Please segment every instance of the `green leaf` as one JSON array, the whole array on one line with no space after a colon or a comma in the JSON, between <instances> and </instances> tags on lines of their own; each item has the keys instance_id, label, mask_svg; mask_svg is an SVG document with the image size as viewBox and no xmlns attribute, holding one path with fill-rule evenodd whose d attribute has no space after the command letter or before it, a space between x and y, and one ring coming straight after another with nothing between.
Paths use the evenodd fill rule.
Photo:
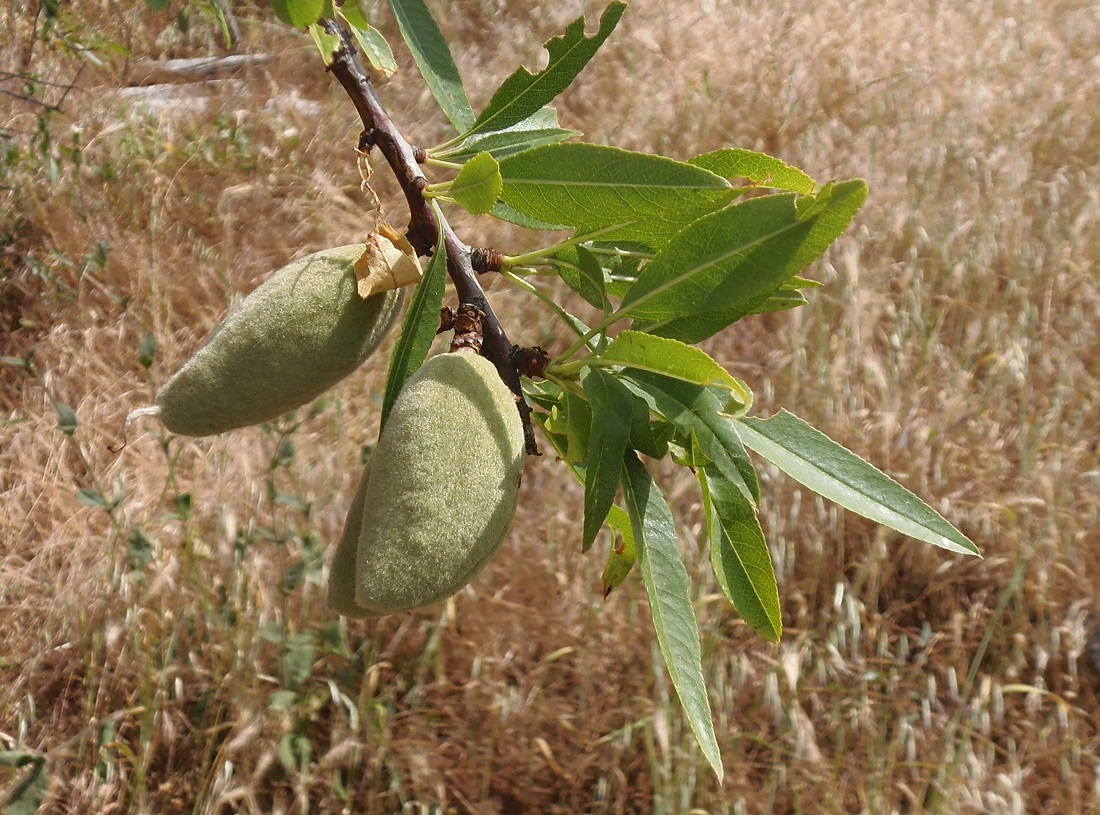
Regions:
<instances>
[{"instance_id":1,"label":"green leaf","mask_svg":"<svg viewBox=\"0 0 1100 815\"><path fill-rule=\"evenodd\" d=\"M522 215L539 222L570 227L601 240L643 240L656 248L693 221L732 201L737 193L728 182L708 171L661 156L631 152L612 147L582 143L562 143L535 148L502 160L500 168L504 183L501 200Z\"/></svg>"},{"instance_id":2,"label":"green leaf","mask_svg":"<svg viewBox=\"0 0 1100 815\"><path fill-rule=\"evenodd\" d=\"M77 416L74 410L66 404L57 399L54 404L55 410L58 420L58 427L65 435L72 436L76 431L78 424Z\"/></svg>"},{"instance_id":3,"label":"green leaf","mask_svg":"<svg viewBox=\"0 0 1100 815\"><path fill-rule=\"evenodd\" d=\"M702 670L698 625L691 602L689 578L682 560L673 517L661 493L636 455L630 451L626 456L622 473L622 484L659 648L690 725L702 751L721 783L723 770Z\"/></svg>"},{"instance_id":4,"label":"green leaf","mask_svg":"<svg viewBox=\"0 0 1100 815\"><path fill-rule=\"evenodd\" d=\"M283 651L280 657L280 666L284 683L290 688L297 687L307 680L312 672L316 644L314 635L308 631L290 635L283 643Z\"/></svg>"},{"instance_id":5,"label":"green leaf","mask_svg":"<svg viewBox=\"0 0 1100 815\"><path fill-rule=\"evenodd\" d=\"M139 362L145 369L149 369L154 361L157 349L157 340L154 333L150 332L139 342L137 349Z\"/></svg>"},{"instance_id":6,"label":"green leaf","mask_svg":"<svg viewBox=\"0 0 1100 815\"><path fill-rule=\"evenodd\" d=\"M779 642L782 631L782 619L777 583L769 551L754 507L746 501L738 489L727 481L713 464L695 471L702 491L710 536L711 563L716 577L724 593L738 613L753 630L771 642Z\"/></svg>"},{"instance_id":7,"label":"green leaf","mask_svg":"<svg viewBox=\"0 0 1100 815\"><path fill-rule=\"evenodd\" d=\"M127 562L130 569L140 570L144 569L152 559L153 545L140 526L133 529L127 541Z\"/></svg>"},{"instance_id":8,"label":"green leaf","mask_svg":"<svg viewBox=\"0 0 1100 815\"><path fill-rule=\"evenodd\" d=\"M326 67L331 66L335 55L343 45L340 35L331 34L315 23L310 23L307 28L321 56Z\"/></svg>"},{"instance_id":9,"label":"green leaf","mask_svg":"<svg viewBox=\"0 0 1100 815\"><path fill-rule=\"evenodd\" d=\"M398 66L391 49L388 43L380 32L370 26L357 0L349 0L342 5L334 8L335 14L346 22L371 65L385 75L390 76L397 72Z\"/></svg>"},{"instance_id":10,"label":"green leaf","mask_svg":"<svg viewBox=\"0 0 1100 815\"><path fill-rule=\"evenodd\" d=\"M840 506L909 536L958 553L980 554L975 544L951 525L937 512L912 493L869 463L832 440L793 414L783 410L768 419L742 419L737 422L737 430L747 446L803 485Z\"/></svg>"},{"instance_id":11,"label":"green leaf","mask_svg":"<svg viewBox=\"0 0 1100 815\"><path fill-rule=\"evenodd\" d=\"M579 131L560 128L558 124L556 111L551 108L542 108L523 121L503 130L472 134L453 147L429 150L430 155L438 158L461 162L481 152L488 152L499 161L509 156L540 146L557 143L579 135Z\"/></svg>"},{"instance_id":12,"label":"green leaf","mask_svg":"<svg viewBox=\"0 0 1100 815\"><path fill-rule=\"evenodd\" d=\"M475 120L474 113L464 90L461 78L445 39L423 0L388 0L402 35L430 91L448 118L461 134L469 131Z\"/></svg>"},{"instance_id":13,"label":"green leaf","mask_svg":"<svg viewBox=\"0 0 1100 815\"><path fill-rule=\"evenodd\" d=\"M169 6L169 0L146 0L147 7L154 12L159 13L164 11Z\"/></svg>"},{"instance_id":14,"label":"green leaf","mask_svg":"<svg viewBox=\"0 0 1100 815\"><path fill-rule=\"evenodd\" d=\"M623 542L617 546L613 544L601 576L602 592L605 599L622 584L633 569L637 561L637 551L630 520L628 514L618 506L612 505L607 518L607 523L613 531L621 536Z\"/></svg>"},{"instance_id":15,"label":"green leaf","mask_svg":"<svg viewBox=\"0 0 1100 815\"><path fill-rule=\"evenodd\" d=\"M759 501L759 485L755 470L742 442L730 419L722 415L723 403L712 391L706 388L644 371L635 371L623 379L629 385L633 385L636 393L644 399L652 410L671 422L682 439L687 440L695 433L701 449L727 480L736 485L746 499L756 506Z\"/></svg>"},{"instance_id":16,"label":"green leaf","mask_svg":"<svg viewBox=\"0 0 1100 815\"><path fill-rule=\"evenodd\" d=\"M568 447L568 438L563 434L555 431L551 426L551 416L545 412L536 410L531 413L533 420L540 428L560 459L565 462L571 471L576 472L576 465L566 462L566 455ZM583 476L579 480L583 485Z\"/></svg>"},{"instance_id":17,"label":"green leaf","mask_svg":"<svg viewBox=\"0 0 1100 815\"><path fill-rule=\"evenodd\" d=\"M325 0L272 0L271 6L279 19L295 28L301 29L315 23L321 16Z\"/></svg>"},{"instance_id":18,"label":"green leaf","mask_svg":"<svg viewBox=\"0 0 1100 815\"><path fill-rule=\"evenodd\" d=\"M630 434L633 411L633 397L629 390L614 377L596 368L590 368L580 380L591 405L592 423L588 438L588 456L586 468L582 551L588 551L602 526L614 501L622 468L623 457Z\"/></svg>"},{"instance_id":19,"label":"green leaf","mask_svg":"<svg viewBox=\"0 0 1100 815\"><path fill-rule=\"evenodd\" d=\"M567 452L564 457L567 462L576 463L586 461L589 457L589 436L592 425L592 408L588 401L582 398L571 390L565 389L562 395L565 417L564 433L568 442Z\"/></svg>"},{"instance_id":20,"label":"green leaf","mask_svg":"<svg viewBox=\"0 0 1100 815\"><path fill-rule=\"evenodd\" d=\"M795 276L777 289L726 309L706 312L643 326L645 332L691 344L700 342L721 331L746 316L776 312L805 305L808 301L798 289L819 286L819 283Z\"/></svg>"},{"instance_id":21,"label":"green leaf","mask_svg":"<svg viewBox=\"0 0 1100 815\"><path fill-rule=\"evenodd\" d=\"M610 312L610 304L607 299L603 269L595 255L586 246L580 245L575 247L578 259L578 284L582 296L588 302L606 313Z\"/></svg>"},{"instance_id":22,"label":"green leaf","mask_svg":"<svg viewBox=\"0 0 1100 815\"><path fill-rule=\"evenodd\" d=\"M401 334L395 346L388 371L380 422L384 426L395 401L404 385L422 364L428 353L439 326L440 309L445 291L447 258L443 232L440 231L433 254L414 292L403 320Z\"/></svg>"},{"instance_id":23,"label":"green leaf","mask_svg":"<svg viewBox=\"0 0 1100 815\"><path fill-rule=\"evenodd\" d=\"M751 391L745 383L730 374L702 350L675 340L631 330L624 330L612 341L599 357L601 362L609 362L631 368L653 372L672 378L706 387L712 386L724 389L744 409L751 407L753 396Z\"/></svg>"},{"instance_id":24,"label":"green leaf","mask_svg":"<svg viewBox=\"0 0 1100 815\"><path fill-rule=\"evenodd\" d=\"M828 186L800 212L793 193L754 198L697 220L683 231L646 266L623 300L618 313L629 314L638 322L656 322L735 306L771 292L822 254L851 221L865 199L867 190L864 180L855 180Z\"/></svg>"},{"instance_id":25,"label":"green leaf","mask_svg":"<svg viewBox=\"0 0 1100 815\"><path fill-rule=\"evenodd\" d=\"M528 217L502 201L498 201L491 211L492 215L501 220L529 229L545 231L566 230L569 226L558 224L553 224Z\"/></svg>"},{"instance_id":26,"label":"green leaf","mask_svg":"<svg viewBox=\"0 0 1100 815\"><path fill-rule=\"evenodd\" d=\"M668 452L669 442L676 429L668 422L662 419L651 420L649 406L643 398L633 395L633 411L629 446L642 454L655 459L662 459Z\"/></svg>"},{"instance_id":27,"label":"green leaf","mask_svg":"<svg viewBox=\"0 0 1100 815\"><path fill-rule=\"evenodd\" d=\"M487 152L483 152L466 162L450 186L449 195L459 205L472 214L479 215L488 213L496 203L502 188L502 182L498 162Z\"/></svg>"},{"instance_id":28,"label":"green leaf","mask_svg":"<svg viewBox=\"0 0 1100 815\"><path fill-rule=\"evenodd\" d=\"M45 757L29 751L16 749L0 751L0 766L6 766L18 769L29 765L30 769L22 777L6 794L5 799L4 815L35 815L39 809L48 789L47 765Z\"/></svg>"},{"instance_id":29,"label":"green leaf","mask_svg":"<svg viewBox=\"0 0 1100 815\"><path fill-rule=\"evenodd\" d=\"M567 87L590 60L615 27L626 6L618 1L609 4L602 15L598 32L591 38L585 37L585 18L581 16L569 24L564 35L553 38L544 44L549 55L547 67L537 74L532 74L524 67L519 68L503 82L473 126L473 132L498 131L525 119L551 101Z\"/></svg>"},{"instance_id":30,"label":"green leaf","mask_svg":"<svg viewBox=\"0 0 1100 815\"><path fill-rule=\"evenodd\" d=\"M109 510L110 506L107 500L98 490L85 488L79 488L77 492L77 503L86 507Z\"/></svg>"},{"instance_id":31,"label":"green leaf","mask_svg":"<svg viewBox=\"0 0 1100 815\"><path fill-rule=\"evenodd\" d=\"M772 156L744 149L721 149L692 158L688 163L704 168L726 179L745 178L758 186L786 190L802 194L813 194L817 183L802 171Z\"/></svg>"}]
</instances>

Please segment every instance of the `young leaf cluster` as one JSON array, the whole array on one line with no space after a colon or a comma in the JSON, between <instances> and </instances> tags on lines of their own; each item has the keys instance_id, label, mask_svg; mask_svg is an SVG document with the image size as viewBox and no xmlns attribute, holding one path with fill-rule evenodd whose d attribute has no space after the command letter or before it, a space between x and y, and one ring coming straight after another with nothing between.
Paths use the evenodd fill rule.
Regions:
<instances>
[{"instance_id":1,"label":"young leaf cluster","mask_svg":"<svg viewBox=\"0 0 1100 815\"><path fill-rule=\"evenodd\" d=\"M661 653L702 751L720 778L722 769L703 678L698 629L673 513L642 460L667 458L689 469L698 484L714 574L731 606L762 637L776 643L783 632L778 587L759 517L761 494L750 451L815 492L858 514L954 553L977 554L975 544L904 487L786 410L770 418L752 418L753 392L697 345L746 316L800 307L817 283L801 275L849 226L868 194L861 178L817 183L810 175L771 156L732 146L683 160L578 141L579 132L562 126L550 104L576 77L614 30L626 6L609 2L591 36L582 16L546 44L547 66L537 73L520 66L503 81L480 114L472 108L444 35L422 0L388 0L405 44L455 135L421 152L421 166L455 175L428 184L422 192L436 206L447 204L555 235L542 249L502 257L498 272L551 310L567 338L539 377L526 378L523 390L545 439L584 487L582 550L588 550L607 526L613 541L602 576L605 597L638 569L644 584ZM387 382L386 406L424 358L443 295L443 231L433 261L414 295ZM355 5L286 0L275 7L284 21L310 28L327 63L339 40L316 26L320 16L336 17L352 29L366 58L387 71L393 57ZM559 279L593 309L590 315L571 314L552 295Z\"/></svg>"}]
</instances>

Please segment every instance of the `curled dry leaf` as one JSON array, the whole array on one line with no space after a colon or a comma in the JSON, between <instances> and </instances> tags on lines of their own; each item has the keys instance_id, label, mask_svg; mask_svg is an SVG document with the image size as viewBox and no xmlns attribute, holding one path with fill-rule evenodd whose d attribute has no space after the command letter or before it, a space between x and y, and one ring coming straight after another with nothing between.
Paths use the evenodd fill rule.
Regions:
<instances>
[{"instance_id":1,"label":"curled dry leaf","mask_svg":"<svg viewBox=\"0 0 1100 815\"><path fill-rule=\"evenodd\" d=\"M358 282L358 295L364 299L373 294L393 290L418 282L424 272L416 252L405 236L382 221L377 230L366 237L364 253L355 264L354 269Z\"/></svg>"}]
</instances>

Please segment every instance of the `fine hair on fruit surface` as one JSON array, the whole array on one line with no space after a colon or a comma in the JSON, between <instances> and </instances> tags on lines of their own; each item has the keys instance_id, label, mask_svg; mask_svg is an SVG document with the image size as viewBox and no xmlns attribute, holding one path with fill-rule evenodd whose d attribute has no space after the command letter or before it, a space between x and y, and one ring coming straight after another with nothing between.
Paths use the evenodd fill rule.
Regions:
<instances>
[{"instance_id":1,"label":"fine hair on fruit surface","mask_svg":"<svg viewBox=\"0 0 1100 815\"><path fill-rule=\"evenodd\" d=\"M364 244L355 244L317 252L282 267L245 299L163 387L157 395L155 412L170 432L192 436L206 436L267 421L311 401L353 371L371 355L393 325L403 301L403 288L360 297L353 265L364 253Z\"/></svg>"},{"instance_id":2,"label":"fine hair on fruit surface","mask_svg":"<svg viewBox=\"0 0 1100 815\"><path fill-rule=\"evenodd\" d=\"M366 486L361 492L362 527L357 544L354 603L360 610L378 610L384 613L414 609L448 597L470 582L498 550L513 519L524 460L524 437L515 400L492 363L471 351L459 351L430 358L403 387L372 454Z\"/></svg>"}]
</instances>

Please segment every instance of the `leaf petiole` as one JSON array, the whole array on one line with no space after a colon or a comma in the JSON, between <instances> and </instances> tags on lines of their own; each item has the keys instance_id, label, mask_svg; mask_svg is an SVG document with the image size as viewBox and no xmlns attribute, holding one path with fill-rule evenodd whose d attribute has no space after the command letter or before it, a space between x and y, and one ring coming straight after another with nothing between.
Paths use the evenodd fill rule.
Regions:
<instances>
[{"instance_id":1,"label":"leaf petiole","mask_svg":"<svg viewBox=\"0 0 1100 815\"><path fill-rule=\"evenodd\" d=\"M461 170L464 165L459 162L453 162L433 157L430 153L427 160L423 163L433 167L451 170Z\"/></svg>"},{"instance_id":2,"label":"leaf petiole","mask_svg":"<svg viewBox=\"0 0 1100 815\"><path fill-rule=\"evenodd\" d=\"M578 336L582 336L583 332L579 329L574 319L551 299L547 294L511 269L504 268L498 273L535 296L549 308Z\"/></svg>"},{"instance_id":3,"label":"leaf petiole","mask_svg":"<svg viewBox=\"0 0 1100 815\"><path fill-rule=\"evenodd\" d=\"M546 260L558 252L595 239L604 234L621 228L625 224L617 224L581 234L577 234L568 239L531 252L513 256L505 255L501 263L505 267L520 265L526 265Z\"/></svg>"}]
</instances>

